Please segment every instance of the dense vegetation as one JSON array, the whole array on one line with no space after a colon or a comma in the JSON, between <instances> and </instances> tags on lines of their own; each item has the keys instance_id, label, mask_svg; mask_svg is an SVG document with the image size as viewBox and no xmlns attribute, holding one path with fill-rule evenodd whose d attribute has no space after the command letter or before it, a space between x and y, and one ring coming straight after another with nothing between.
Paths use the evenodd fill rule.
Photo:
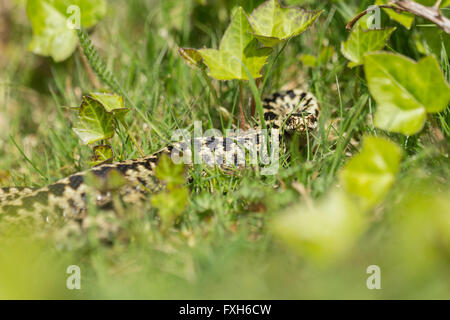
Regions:
<instances>
[{"instance_id":1,"label":"dense vegetation","mask_svg":"<svg viewBox=\"0 0 450 320\"><path fill-rule=\"evenodd\" d=\"M379 11L382 30L366 30L370 14L360 19L350 32L345 25L375 1L282 1L286 5L294 5L316 12L307 17L311 23L297 34L269 35L245 33L254 44L252 58L258 51L262 71L242 68L224 71L215 64L218 53L204 48L218 49L225 32L237 17L247 17L264 1L255 0L111 1L75 1L81 8L81 30L57 29L66 23L65 10L69 1L11 0L0 4L0 179L0 186L43 186L102 161L132 159L164 148L176 128L193 128L194 121L201 121L204 128L226 129L259 118L261 97L283 88L307 87L321 103L320 125L303 147L296 138L281 155L278 174L265 176L250 168L230 172L198 166L188 170L192 179L180 180L184 173L165 160L157 173L160 180L175 181L173 189L159 193L147 202L104 212L91 207L88 232L81 232L74 223L50 225L38 229L31 225L0 224L0 298L409 298L449 298L450 224L450 199L448 145L450 141L449 35L427 20L388 9ZM66 290L67 266L79 265L82 273L82 290ZM85 104L105 114L99 128L91 128L81 107ZM375 265L381 269L381 290L367 289L368 267ZM92 98L92 92L114 91L116 107L100 103L101 94ZM55 47L46 42L50 30L60 37ZM442 13L448 16L449 1L442 1ZM227 43L229 53L245 51ZM51 11L54 25L44 26ZM43 3L53 5L50 11L43 11ZM431 7L436 1L417 1ZM88 125L91 135L82 134Z\"/></svg>"}]
</instances>

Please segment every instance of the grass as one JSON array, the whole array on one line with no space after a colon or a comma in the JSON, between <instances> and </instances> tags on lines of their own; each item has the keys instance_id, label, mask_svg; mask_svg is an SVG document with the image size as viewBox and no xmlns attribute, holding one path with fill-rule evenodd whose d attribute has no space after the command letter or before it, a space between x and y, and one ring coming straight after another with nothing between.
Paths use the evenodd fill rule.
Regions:
<instances>
[{"instance_id":1,"label":"grass","mask_svg":"<svg viewBox=\"0 0 450 320\"><path fill-rule=\"evenodd\" d=\"M10 228L2 248L0 268L0 279L7 280L0 290L0 298L290 298L448 298L448 248L437 254L434 247L424 249L422 259L399 254L405 247L391 245L400 233L415 238L416 227L397 230L398 220L405 208L399 205L429 189L448 190L449 164L445 147L449 139L449 111L433 116L435 128L442 132L443 141L438 142L430 125L418 136L389 135L406 153L398 180L389 196L373 213L373 222L369 230L348 254L331 265L318 265L306 257L298 256L278 242L269 231L272 219L309 200L316 201L336 184L336 174L348 158L359 151L359 140L363 134L387 135L374 127L372 120L376 106L368 92L362 70L358 79L339 51L340 43L348 37L345 25L352 15L369 6L371 1L349 1L341 2L311 1L310 7L327 11L310 31L292 40L273 62L265 82L265 94L284 87L308 86L320 102L322 109L319 128L306 148L298 148L294 142L281 158L283 165L276 176L263 176L249 169L228 174L210 168L204 176L200 167L192 170L190 203L178 224L166 233L160 232L156 211L147 204L126 208L126 217L94 213L92 219L104 219L113 232L107 244L100 240L102 231L94 227L86 234L73 233L70 228L34 230ZM208 1L205 6L184 0L185 9L178 8L178 2L129 0L110 3L107 15L90 35L104 60L135 107L126 117L129 127L146 155L164 147L175 129L192 128L194 121L202 121L204 128L228 129L238 117L239 88L236 82L213 82L221 106L234 116L230 119L224 118L201 74L185 65L177 52L177 47L216 47L228 22L234 1ZM82 94L95 90L78 52L65 62L57 64L25 51L32 34L21 4L11 4L10 38L1 44L0 64L4 71L0 76L0 186L43 186L60 178L89 167L90 148L81 144L71 129L76 114L69 108L80 105ZM413 41L412 33L399 28L390 41L390 48L414 58L422 56ZM119 131L112 142L117 160L137 158L139 153L124 131ZM334 47L335 53L331 60L312 68L302 65L299 58L304 54L318 56L325 46ZM82 270L82 291L69 291L65 287L67 265L79 265ZM366 268L374 264L381 265L383 272L383 290L368 290ZM249 12L259 1L238 1ZM442 56L444 73L450 78L448 59ZM22 233L34 235L31 241L21 237ZM299 192L295 185L303 185L305 192Z\"/></svg>"}]
</instances>

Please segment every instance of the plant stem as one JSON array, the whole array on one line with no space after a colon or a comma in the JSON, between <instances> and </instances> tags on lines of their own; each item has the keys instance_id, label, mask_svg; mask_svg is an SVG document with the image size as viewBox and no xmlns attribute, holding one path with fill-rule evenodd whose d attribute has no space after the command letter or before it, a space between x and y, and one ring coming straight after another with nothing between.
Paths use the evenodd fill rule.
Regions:
<instances>
[{"instance_id":1,"label":"plant stem","mask_svg":"<svg viewBox=\"0 0 450 320\"><path fill-rule=\"evenodd\" d=\"M256 110L256 101L254 96L252 94L251 101L251 116L254 117ZM259 85L260 87L261 79L259 78L255 80L255 83L258 90Z\"/></svg>"},{"instance_id":2,"label":"plant stem","mask_svg":"<svg viewBox=\"0 0 450 320\"><path fill-rule=\"evenodd\" d=\"M201 69L202 76L203 76L212 95L215 102L218 106L220 106L220 102L216 91L212 84L211 80L208 76L204 69Z\"/></svg>"},{"instance_id":3,"label":"plant stem","mask_svg":"<svg viewBox=\"0 0 450 320\"><path fill-rule=\"evenodd\" d=\"M100 83L94 72L91 67L84 53L83 49L80 44L78 44L78 48L81 59L84 66L88 74L90 81L94 87L96 89L100 88Z\"/></svg>"},{"instance_id":4,"label":"plant stem","mask_svg":"<svg viewBox=\"0 0 450 320\"><path fill-rule=\"evenodd\" d=\"M141 156L142 157L146 156L145 155L144 151L142 149L139 145L135 137L130 130L129 127L125 121L120 121L124 127L128 136L129 136L132 142L137 149Z\"/></svg>"},{"instance_id":5,"label":"plant stem","mask_svg":"<svg viewBox=\"0 0 450 320\"><path fill-rule=\"evenodd\" d=\"M356 69L355 81L354 92L354 100L357 101L358 101L358 94L359 96L358 87L360 75L360 66L357 66Z\"/></svg>"},{"instance_id":6,"label":"plant stem","mask_svg":"<svg viewBox=\"0 0 450 320\"><path fill-rule=\"evenodd\" d=\"M279 57L286 47L290 40L289 40L285 42L282 47L277 53L273 60L269 66L264 77L264 79L261 87L261 91L263 94L266 85L266 81L268 80L270 73L274 65L278 59Z\"/></svg>"},{"instance_id":7,"label":"plant stem","mask_svg":"<svg viewBox=\"0 0 450 320\"><path fill-rule=\"evenodd\" d=\"M216 91L209 76L207 74L205 70L206 69L201 68L201 73L206 82L210 92L212 94L214 101L216 104L218 109L221 107L221 104ZM220 110L218 110L219 118L220 118L220 123L223 124L223 119L222 114Z\"/></svg>"},{"instance_id":8,"label":"plant stem","mask_svg":"<svg viewBox=\"0 0 450 320\"><path fill-rule=\"evenodd\" d=\"M240 118L240 127L242 130L246 130L248 127L247 123L246 122L243 107L243 81L241 80L239 80L239 100Z\"/></svg>"}]
</instances>

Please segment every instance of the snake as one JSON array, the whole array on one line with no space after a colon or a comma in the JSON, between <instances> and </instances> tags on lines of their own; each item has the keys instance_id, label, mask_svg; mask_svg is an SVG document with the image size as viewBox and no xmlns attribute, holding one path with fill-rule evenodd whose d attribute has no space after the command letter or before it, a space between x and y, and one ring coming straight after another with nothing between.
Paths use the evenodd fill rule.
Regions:
<instances>
[{"instance_id":1,"label":"snake","mask_svg":"<svg viewBox=\"0 0 450 320\"><path fill-rule=\"evenodd\" d=\"M171 156L175 151L180 152L180 142L166 145L163 149L144 157L117 162L100 164L85 171L75 173L44 187L39 188L19 187L0 188L0 221L15 221L25 219L31 219L50 223L55 220L82 220L86 215L88 203L91 200L99 208L111 207L113 187L108 186L108 177L115 171L125 182L114 191L126 203L135 203L144 200L147 196L162 190L164 186L155 175L155 169L164 154ZM278 139L296 135L306 136L316 130L320 113L320 108L316 97L310 92L300 89L287 90L275 92L262 100L264 122L268 128L280 130ZM207 155L213 150L222 157L234 159L232 165L237 165L236 145L231 137L201 137L194 141L199 147L200 154ZM262 144L264 140L263 132L257 129L263 128L260 120L252 130L243 131L240 137L247 141L251 131L257 144ZM229 163L213 164L223 168L230 165ZM92 176L97 180L96 187L92 186Z\"/></svg>"}]
</instances>

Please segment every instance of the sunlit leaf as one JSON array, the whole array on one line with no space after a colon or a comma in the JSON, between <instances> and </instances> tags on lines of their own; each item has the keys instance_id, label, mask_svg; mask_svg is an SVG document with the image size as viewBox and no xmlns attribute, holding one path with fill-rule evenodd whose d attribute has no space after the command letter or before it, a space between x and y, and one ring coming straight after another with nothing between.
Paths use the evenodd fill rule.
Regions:
<instances>
[{"instance_id":1,"label":"sunlit leaf","mask_svg":"<svg viewBox=\"0 0 450 320\"><path fill-rule=\"evenodd\" d=\"M84 144L90 144L100 140L111 138L114 134L114 114L105 110L104 106L101 103L89 96L85 96L80 108L79 113L78 121L73 129L73 130L78 136Z\"/></svg>"},{"instance_id":2,"label":"sunlit leaf","mask_svg":"<svg viewBox=\"0 0 450 320\"><path fill-rule=\"evenodd\" d=\"M188 202L189 197L189 193L187 188L183 186L185 182L184 169L184 165L180 164L175 164L168 155L163 154L159 161L154 173L158 179L167 186L167 190L155 195L151 199L151 204L158 209L158 214L161 218L162 222L162 226L165 230L173 225L177 217L179 217L184 210Z\"/></svg>"},{"instance_id":3,"label":"sunlit leaf","mask_svg":"<svg viewBox=\"0 0 450 320\"><path fill-rule=\"evenodd\" d=\"M338 190L334 190L313 207L301 206L297 206L292 208L284 215L275 218L271 225L271 229L276 238L302 256L308 258L321 264L326 264L344 258L354 245L361 234L365 231L367 223L366 217L362 214L351 200L342 192Z\"/></svg>"},{"instance_id":4,"label":"sunlit leaf","mask_svg":"<svg viewBox=\"0 0 450 320\"><path fill-rule=\"evenodd\" d=\"M307 11L300 8L292 8L282 7L279 0L269 0L261 5L251 13L249 20L253 28L255 37L259 40L266 46L272 47L277 44L299 35L308 29L324 11L314 12Z\"/></svg>"},{"instance_id":5,"label":"sunlit leaf","mask_svg":"<svg viewBox=\"0 0 450 320\"><path fill-rule=\"evenodd\" d=\"M203 58L205 63L209 69L209 75L219 80L230 80L235 79L244 80L248 80L247 69L253 78L259 78L262 76L260 72L263 67L266 63L269 55L273 49L267 48L260 48L258 41L250 34L252 30L247 17L243 9L239 7L223 37L220 44L219 50L211 49L202 49L198 51Z\"/></svg>"},{"instance_id":6,"label":"sunlit leaf","mask_svg":"<svg viewBox=\"0 0 450 320\"><path fill-rule=\"evenodd\" d=\"M27 13L33 29L33 37L29 46L29 48L33 53L45 56L51 56L55 62L59 62L65 60L72 54L76 47L77 43L77 36L75 30L67 28L67 18L47 2L42 0L27 0Z\"/></svg>"},{"instance_id":7,"label":"sunlit leaf","mask_svg":"<svg viewBox=\"0 0 450 320\"><path fill-rule=\"evenodd\" d=\"M101 103L107 112L113 112L116 117L122 120L126 113L128 113L129 109L125 107L124 101L123 97L115 93L102 92L98 93L90 93L89 96L94 99Z\"/></svg>"},{"instance_id":8,"label":"sunlit leaf","mask_svg":"<svg viewBox=\"0 0 450 320\"><path fill-rule=\"evenodd\" d=\"M26 9L33 31L33 37L29 45L29 49L34 53L45 56L51 56L55 62L59 62L68 58L74 51L78 42L77 34L75 29L69 28L69 24L74 22L79 22L82 27L92 27L106 14L106 0L28 0Z\"/></svg>"},{"instance_id":9,"label":"sunlit leaf","mask_svg":"<svg viewBox=\"0 0 450 320\"><path fill-rule=\"evenodd\" d=\"M363 58L366 53L380 50L384 48L391 34L396 28L365 30L358 26L352 30L351 34L347 41L341 43L341 51L344 56L349 60L350 60L349 67L354 67L363 64Z\"/></svg>"},{"instance_id":10,"label":"sunlit leaf","mask_svg":"<svg viewBox=\"0 0 450 320\"><path fill-rule=\"evenodd\" d=\"M204 68L205 66L203 62L203 59L198 50L190 48L179 48L178 51L180 55L189 65L194 66L200 68Z\"/></svg>"},{"instance_id":11,"label":"sunlit leaf","mask_svg":"<svg viewBox=\"0 0 450 320\"><path fill-rule=\"evenodd\" d=\"M119 110L125 109L125 107L123 97L114 93L101 92L97 93L90 93L89 96L103 104L103 105L108 112L113 112Z\"/></svg>"},{"instance_id":12,"label":"sunlit leaf","mask_svg":"<svg viewBox=\"0 0 450 320\"><path fill-rule=\"evenodd\" d=\"M301 56L300 59L305 66L312 67L317 67L318 63L318 59L313 55L305 54Z\"/></svg>"},{"instance_id":13,"label":"sunlit leaf","mask_svg":"<svg viewBox=\"0 0 450 320\"><path fill-rule=\"evenodd\" d=\"M369 209L380 201L387 193L391 187L394 181L400 165L401 155L401 149L395 144L383 138L370 137L366 137L363 142L362 149L360 153L352 158L340 172L340 182L346 192L351 195L359 206L364 210Z\"/></svg>"},{"instance_id":14,"label":"sunlit leaf","mask_svg":"<svg viewBox=\"0 0 450 320\"><path fill-rule=\"evenodd\" d=\"M96 24L105 16L107 9L107 0L43 0L55 7L56 9L67 17L72 16L76 12L70 10L71 6L75 6L80 9L80 13L81 25L85 28L91 28Z\"/></svg>"},{"instance_id":15,"label":"sunlit leaf","mask_svg":"<svg viewBox=\"0 0 450 320\"><path fill-rule=\"evenodd\" d=\"M427 113L435 113L444 110L450 102L450 89L436 59L432 56L425 57L417 63L401 55L380 52L366 55L364 62L367 80L370 92L378 104L378 108L375 118L375 125L379 128L393 132L398 132L409 135L419 132L423 127Z\"/></svg>"},{"instance_id":16,"label":"sunlit leaf","mask_svg":"<svg viewBox=\"0 0 450 320\"><path fill-rule=\"evenodd\" d=\"M185 184L185 166L182 164L175 164L172 160L168 155L164 154L160 159L156 168L155 173L156 177L162 181L167 185L169 189L174 186L179 186Z\"/></svg>"},{"instance_id":17,"label":"sunlit leaf","mask_svg":"<svg viewBox=\"0 0 450 320\"><path fill-rule=\"evenodd\" d=\"M171 227L179 216L183 213L184 209L185 209L189 199L189 193L187 187L180 187L169 191L165 191L161 193L151 196L151 203L154 207L158 209L158 214L162 221L162 228L167 229Z\"/></svg>"},{"instance_id":18,"label":"sunlit leaf","mask_svg":"<svg viewBox=\"0 0 450 320\"><path fill-rule=\"evenodd\" d=\"M392 211L392 232L393 238L385 252L394 258L395 263L407 267L403 269L416 279L419 273L423 273L433 272L433 269L441 262L443 257L447 261L450 250L450 189L438 190L436 181L428 183L421 183L409 189Z\"/></svg>"}]
</instances>

